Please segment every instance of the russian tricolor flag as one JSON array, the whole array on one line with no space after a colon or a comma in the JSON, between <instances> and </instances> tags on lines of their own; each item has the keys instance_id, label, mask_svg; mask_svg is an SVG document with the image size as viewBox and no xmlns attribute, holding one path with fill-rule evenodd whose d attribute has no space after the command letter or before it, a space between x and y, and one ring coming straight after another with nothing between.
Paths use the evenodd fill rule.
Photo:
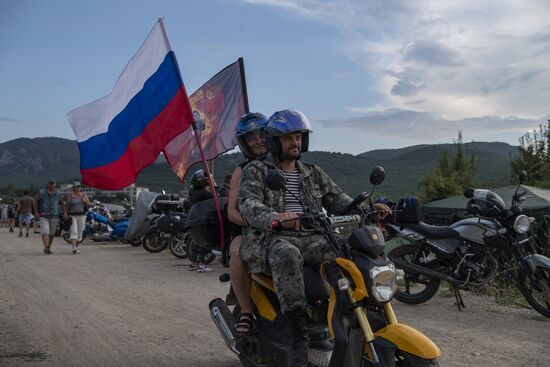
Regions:
<instances>
[{"instance_id":1,"label":"russian tricolor flag","mask_svg":"<svg viewBox=\"0 0 550 367\"><path fill-rule=\"evenodd\" d=\"M192 124L193 118L187 94L180 75L175 55L170 46L161 20L159 20L139 50L130 60L117 81L111 94L73 110L67 114L69 122L77 138L80 154L80 166L83 183L90 186L103 189L119 189L134 183L140 171L154 162L164 147L175 137L180 134Z\"/></svg>"}]
</instances>

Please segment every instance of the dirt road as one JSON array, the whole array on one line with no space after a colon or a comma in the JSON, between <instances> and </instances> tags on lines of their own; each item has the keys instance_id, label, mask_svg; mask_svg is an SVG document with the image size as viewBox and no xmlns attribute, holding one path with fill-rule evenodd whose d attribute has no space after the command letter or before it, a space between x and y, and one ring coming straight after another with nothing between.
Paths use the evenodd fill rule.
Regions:
<instances>
[{"instance_id":1,"label":"dirt road","mask_svg":"<svg viewBox=\"0 0 550 367\"><path fill-rule=\"evenodd\" d=\"M20 239L3 228L0 232L0 366L225 366L238 367L238 361L225 347L209 317L207 305L212 298L223 296L227 287L216 280L223 269L215 263L213 273L201 274L187 271L187 261L174 258L169 252L150 254L141 248L118 244L96 244L85 241L79 255L72 255L69 246L57 237L52 248L53 255L43 255L38 235ZM426 304L412 307L395 302L395 310L400 321L418 328L434 340L443 350L440 366L550 366L550 321L525 308L497 306L492 299L466 294L465 299L467 309L460 314L453 305L452 299L439 297Z\"/></svg>"}]
</instances>

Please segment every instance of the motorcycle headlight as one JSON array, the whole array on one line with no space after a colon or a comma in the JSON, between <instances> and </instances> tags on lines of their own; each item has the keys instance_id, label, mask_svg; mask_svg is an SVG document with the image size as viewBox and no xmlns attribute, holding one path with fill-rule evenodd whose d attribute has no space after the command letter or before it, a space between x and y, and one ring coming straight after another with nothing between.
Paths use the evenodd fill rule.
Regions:
<instances>
[{"instance_id":1,"label":"motorcycle headlight","mask_svg":"<svg viewBox=\"0 0 550 367\"><path fill-rule=\"evenodd\" d=\"M524 234L528 232L530 228L530 222L529 218L525 215L520 215L515 218L513 226L515 231L520 234Z\"/></svg>"},{"instance_id":2,"label":"motorcycle headlight","mask_svg":"<svg viewBox=\"0 0 550 367\"><path fill-rule=\"evenodd\" d=\"M391 300L396 290L396 275L395 268L393 264L389 263L389 264L382 266L372 268L369 273L370 277L372 281L372 295L377 301L382 303L387 302Z\"/></svg>"}]
</instances>

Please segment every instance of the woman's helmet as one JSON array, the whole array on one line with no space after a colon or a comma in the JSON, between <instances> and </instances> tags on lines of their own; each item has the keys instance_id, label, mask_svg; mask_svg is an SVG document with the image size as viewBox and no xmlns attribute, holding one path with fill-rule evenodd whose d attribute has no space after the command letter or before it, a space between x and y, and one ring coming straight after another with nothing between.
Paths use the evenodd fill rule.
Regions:
<instances>
[{"instance_id":1,"label":"woman's helmet","mask_svg":"<svg viewBox=\"0 0 550 367\"><path fill-rule=\"evenodd\" d=\"M204 172L202 169L197 171L192 175L191 180L191 185L192 185L194 189L200 189L204 188L209 185Z\"/></svg>"},{"instance_id":2,"label":"woman's helmet","mask_svg":"<svg viewBox=\"0 0 550 367\"><path fill-rule=\"evenodd\" d=\"M262 131L265 127L267 123L267 118L264 114L258 113L247 113L241 117L236 127L235 131L235 135L237 139L238 144L241 151L247 158L255 158L255 155L247 142L246 143L245 135L252 132Z\"/></svg>"},{"instance_id":3,"label":"woman's helmet","mask_svg":"<svg viewBox=\"0 0 550 367\"><path fill-rule=\"evenodd\" d=\"M308 151L309 141L309 133L312 132L308 119L302 112L295 110L283 110L274 113L268 120L265 132L267 135L267 141L268 149L273 155L280 156L282 149L278 137L286 135L293 132L302 132L302 137L301 152L303 153Z\"/></svg>"}]
</instances>

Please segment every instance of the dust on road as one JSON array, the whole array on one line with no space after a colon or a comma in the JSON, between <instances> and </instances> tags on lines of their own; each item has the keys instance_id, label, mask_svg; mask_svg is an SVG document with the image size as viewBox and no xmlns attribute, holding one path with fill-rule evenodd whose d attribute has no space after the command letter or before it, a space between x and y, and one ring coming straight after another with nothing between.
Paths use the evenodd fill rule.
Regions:
<instances>
[{"instance_id":1,"label":"dust on road","mask_svg":"<svg viewBox=\"0 0 550 367\"><path fill-rule=\"evenodd\" d=\"M208 303L215 297L224 297L228 285L219 283L218 277L224 268L214 263L214 273L189 273L186 260L177 259L168 252L151 254L142 249L116 243L98 244L85 240L79 255L72 255L70 247L57 237L50 255L44 255L38 235L20 239L5 229L0 229L0 366L187 366L236 367L240 365L234 355L228 351L209 316ZM443 350L440 366L550 366L550 321L530 309L494 305L493 299L466 294L465 299L467 309L458 313L451 298L438 297L423 305L409 306L393 302L398 319L424 332Z\"/></svg>"}]
</instances>

